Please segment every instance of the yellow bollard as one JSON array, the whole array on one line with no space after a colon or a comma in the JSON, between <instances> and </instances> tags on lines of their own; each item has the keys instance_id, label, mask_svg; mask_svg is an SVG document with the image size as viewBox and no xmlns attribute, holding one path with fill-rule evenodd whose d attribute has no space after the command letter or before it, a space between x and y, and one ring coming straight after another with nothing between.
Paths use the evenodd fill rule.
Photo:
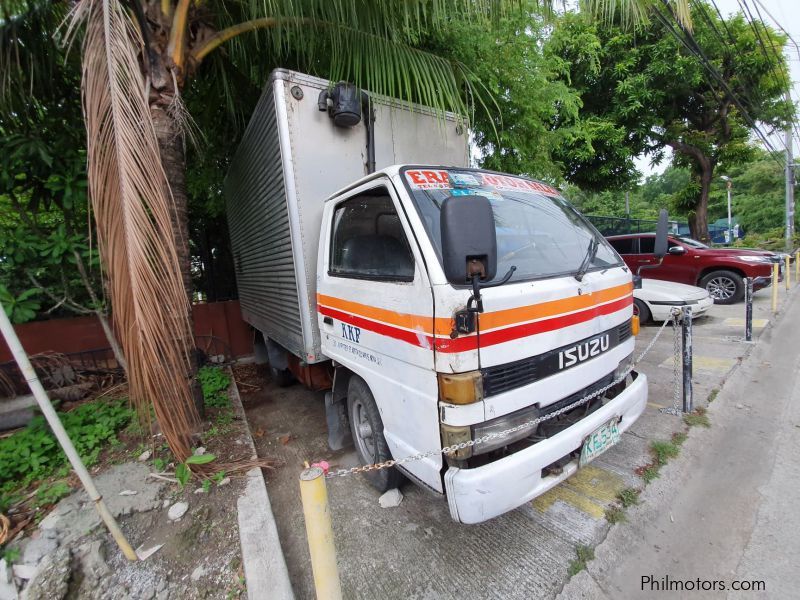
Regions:
<instances>
[{"instance_id":1,"label":"yellow bollard","mask_svg":"<svg viewBox=\"0 0 800 600\"><path fill-rule=\"evenodd\" d=\"M797 250L795 254L795 279L796 283L800 283L800 250Z\"/></svg>"},{"instance_id":2,"label":"yellow bollard","mask_svg":"<svg viewBox=\"0 0 800 600\"><path fill-rule=\"evenodd\" d=\"M790 273L791 273L790 266L790 256L787 254L785 257L785 289L790 291L790 278L791 280Z\"/></svg>"},{"instance_id":3,"label":"yellow bollard","mask_svg":"<svg viewBox=\"0 0 800 600\"><path fill-rule=\"evenodd\" d=\"M773 263L772 284L772 312L775 313L777 312L778 298L778 281L779 267L778 263Z\"/></svg>"},{"instance_id":4,"label":"yellow bollard","mask_svg":"<svg viewBox=\"0 0 800 600\"><path fill-rule=\"evenodd\" d=\"M304 469L300 475L300 489L317 599L322 600L341 600L342 596L330 513L323 469L318 466Z\"/></svg>"}]
</instances>

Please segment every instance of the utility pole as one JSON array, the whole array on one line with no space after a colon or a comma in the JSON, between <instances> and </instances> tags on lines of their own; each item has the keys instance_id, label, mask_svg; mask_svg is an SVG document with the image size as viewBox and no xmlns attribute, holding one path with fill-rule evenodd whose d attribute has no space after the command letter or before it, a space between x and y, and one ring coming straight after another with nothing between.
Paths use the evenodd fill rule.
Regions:
<instances>
[{"instance_id":1,"label":"utility pole","mask_svg":"<svg viewBox=\"0 0 800 600\"><path fill-rule=\"evenodd\" d=\"M629 191L626 190L625 195L625 206L626 216L629 220L630 218L630 212L629 195Z\"/></svg>"},{"instance_id":2,"label":"utility pole","mask_svg":"<svg viewBox=\"0 0 800 600\"><path fill-rule=\"evenodd\" d=\"M786 148L786 165L785 169L786 187L785 210L785 249L790 252L793 248L794 224L794 213L795 209L794 198L794 172L793 149L792 130L791 125L786 128L785 136Z\"/></svg>"}]
</instances>

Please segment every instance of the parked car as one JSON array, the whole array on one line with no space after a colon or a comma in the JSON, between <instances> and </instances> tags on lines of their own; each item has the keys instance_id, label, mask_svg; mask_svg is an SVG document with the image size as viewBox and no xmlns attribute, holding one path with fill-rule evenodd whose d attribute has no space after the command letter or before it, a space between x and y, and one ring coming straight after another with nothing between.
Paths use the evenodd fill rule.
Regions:
<instances>
[{"instance_id":1,"label":"parked car","mask_svg":"<svg viewBox=\"0 0 800 600\"><path fill-rule=\"evenodd\" d=\"M642 269L641 274L644 278L665 280L705 288L717 304L733 304L743 299L745 286L744 278L752 277L754 291L771 285L772 264L781 260L774 252L733 248L712 248L696 240L681 236L668 236L668 253L658 267L654 252L655 233L643 233L613 236L607 238L634 273L641 267L653 267Z\"/></svg>"},{"instance_id":2,"label":"parked car","mask_svg":"<svg viewBox=\"0 0 800 600\"><path fill-rule=\"evenodd\" d=\"M634 314L639 316L640 322L644 324L650 321L662 322L669 317L672 307L691 306L693 319L705 314L714 303L708 291L702 288L673 282L654 279L642 279L642 288L634 289Z\"/></svg>"}]
</instances>

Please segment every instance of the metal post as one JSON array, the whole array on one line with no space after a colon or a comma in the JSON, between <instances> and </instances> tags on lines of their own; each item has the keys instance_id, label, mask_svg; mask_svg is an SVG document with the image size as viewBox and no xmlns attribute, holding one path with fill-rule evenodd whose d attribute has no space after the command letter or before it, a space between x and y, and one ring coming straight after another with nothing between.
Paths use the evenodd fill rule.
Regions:
<instances>
[{"instance_id":1,"label":"metal post","mask_svg":"<svg viewBox=\"0 0 800 600\"><path fill-rule=\"evenodd\" d=\"M731 207L731 196L732 180L728 179L727 184L727 199L728 221L728 243L733 244L732 212Z\"/></svg>"},{"instance_id":2,"label":"metal post","mask_svg":"<svg viewBox=\"0 0 800 600\"><path fill-rule=\"evenodd\" d=\"M323 469L317 466L304 469L300 475L300 488L316 594L317 600L341 600L342 596L330 513Z\"/></svg>"},{"instance_id":3,"label":"metal post","mask_svg":"<svg viewBox=\"0 0 800 600\"><path fill-rule=\"evenodd\" d=\"M92 479L65 430L22 346L20 341L2 305L0 305L0 330L19 368L30 388L47 422L59 443L100 516L126 558L132 562L138 560L136 553L127 541L114 518L108 510Z\"/></svg>"},{"instance_id":4,"label":"metal post","mask_svg":"<svg viewBox=\"0 0 800 600\"><path fill-rule=\"evenodd\" d=\"M790 263L790 256L786 254L785 259L785 286L786 290L790 289L791 274Z\"/></svg>"},{"instance_id":5,"label":"metal post","mask_svg":"<svg viewBox=\"0 0 800 600\"><path fill-rule=\"evenodd\" d=\"M778 300L778 279L779 267L778 263L773 263L772 284L772 312L775 313L777 312Z\"/></svg>"},{"instance_id":6,"label":"metal post","mask_svg":"<svg viewBox=\"0 0 800 600\"><path fill-rule=\"evenodd\" d=\"M788 126L785 133L786 152L785 183L785 247L786 251L791 251L793 245L794 227L794 192L793 151L792 128Z\"/></svg>"},{"instance_id":7,"label":"metal post","mask_svg":"<svg viewBox=\"0 0 800 600\"><path fill-rule=\"evenodd\" d=\"M692 311L691 306L684 306L682 309L682 362L683 384L683 413L691 413L693 410L692 381Z\"/></svg>"},{"instance_id":8,"label":"metal post","mask_svg":"<svg viewBox=\"0 0 800 600\"><path fill-rule=\"evenodd\" d=\"M800 250L795 251L795 279L796 283L800 283Z\"/></svg>"},{"instance_id":9,"label":"metal post","mask_svg":"<svg viewBox=\"0 0 800 600\"><path fill-rule=\"evenodd\" d=\"M745 305L746 309L745 328L745 340L748 342L752 341L752 335L753 297L753 279L748 277L745 281L746 282L745 289Z\"/></svg>"}]
</instances>

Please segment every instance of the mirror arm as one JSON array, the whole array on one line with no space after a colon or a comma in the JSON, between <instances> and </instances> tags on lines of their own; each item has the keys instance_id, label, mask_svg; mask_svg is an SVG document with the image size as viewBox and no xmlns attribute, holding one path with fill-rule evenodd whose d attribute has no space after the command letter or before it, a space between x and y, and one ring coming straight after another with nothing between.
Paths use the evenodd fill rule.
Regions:
<instances>
[{"instance_id":1,"label":"mirror arm","mask_svg":"<svg viewBox=\"0 0 800 600\"><path fill-rule=\"evenodd\" d=\"M501 280L494 283L481 285L478 275L471 277L472 290L472 294L468 300L467 305L467 310L470 312L475 312L482 313L483 311L482 297L479 290L501 286L508 282L508 281L516 270L516 266L511 266L509 270ZM472 306L475 301L476 307Z\"/></svg>"},{"instance_id":2,"label":"mirror arm","mask_svg":"<svg viewBox=\"0 0 800 600\"><path fill-rule=\"evenodd\" d=\"M639 276L642 270L651 269L657 268L657 267L661 266L663 261L663 257L661 257L656 264L648 265L640 265L637 269L636 275Z\"/></svg>"}]
</instances>

